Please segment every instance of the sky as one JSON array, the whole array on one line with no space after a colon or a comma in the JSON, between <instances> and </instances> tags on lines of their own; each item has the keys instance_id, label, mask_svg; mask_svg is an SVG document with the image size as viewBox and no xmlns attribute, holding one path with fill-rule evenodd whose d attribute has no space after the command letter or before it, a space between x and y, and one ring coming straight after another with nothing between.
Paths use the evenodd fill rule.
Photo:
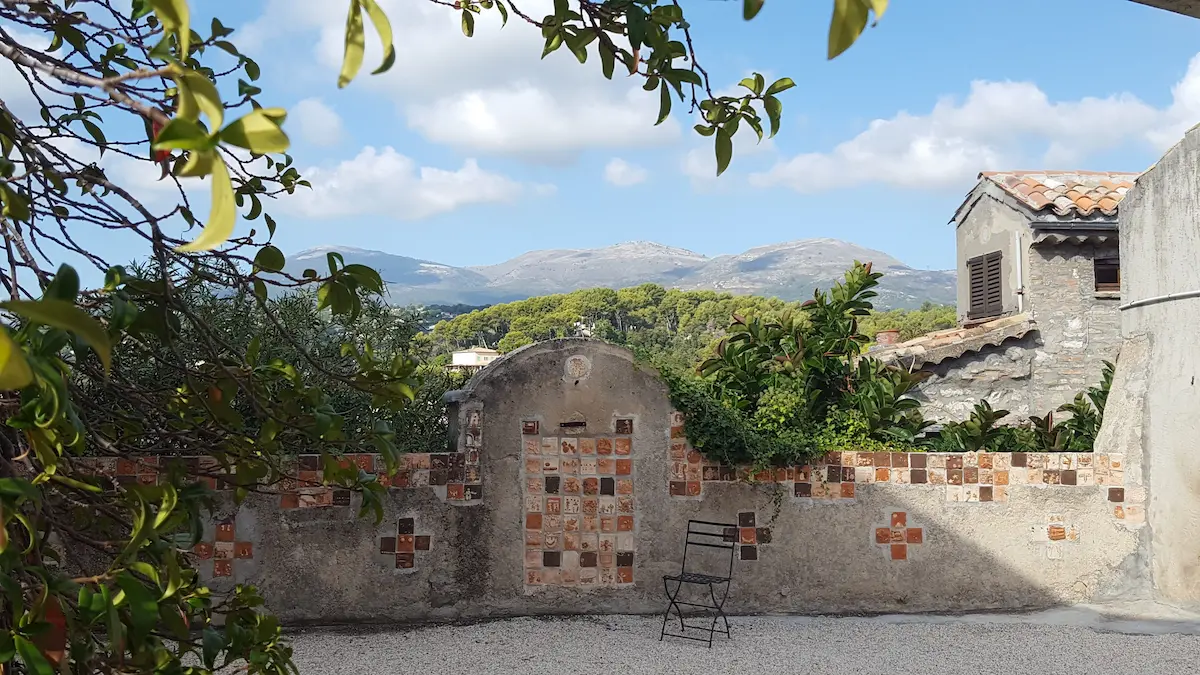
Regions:
<instances>
[{"instance_id":1,"label":"sky","mask_svg":"<svg viewBox=\"0 0 1200 675\"><path fill-rule=\"evenodd\" d=\"M337 89L346 0L192 0L198 14L219 7L225 24L238 29L230 39L261 64L262 104L286 106L295 162L314 187L267 207L281 224L274 242L287 253L325 244L370 248L455 265L490 265L532 249L598 247L633 240L649 240L714 256L794 239L834 237L884 251L915 267L945 269L954 265L954 235L949 219L982 170L1047 169L1143 171L1200 119L1200 21L1120 0L894 1L883 19L842 56L827 62L825 52L831 0L769 0L756 20L743 22L740 1L683 0L700 59L718 87L728 90L751 71L793 78L798 85L783 95L784 122L777 138L757 146L749 132L738 136L731 170L715 179L712 144L692 131L685 105L677 102L671 119L656 128L657 93L645 94L636 78L603 79L596 54L581 66L566 49L542 58L538 31L515 18L502 28L495 11L481 17L471 40L462 35L457 11L425 0L380 0L396 31L397 65L385 75L369 75L380 56L369 28L366 63L357 81ZM515 0L527 14L548 14L552 0Z\"/></svg>"}]
</instances>

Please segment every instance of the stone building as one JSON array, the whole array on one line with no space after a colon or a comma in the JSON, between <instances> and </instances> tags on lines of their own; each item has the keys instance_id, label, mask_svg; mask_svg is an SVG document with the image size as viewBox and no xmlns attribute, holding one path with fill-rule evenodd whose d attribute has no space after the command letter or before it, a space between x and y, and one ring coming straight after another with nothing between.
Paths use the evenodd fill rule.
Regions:
<instances>
[{"instance_id":1,"label":"stone building","mask_svg":"<svg viewBox=\"0 0 1200 675\"><path fill-rule=\"evenodd\" d=\"M958 327L873 352L873 356L930 373L918 392L930 418L942 421L964 419L981 397L1013 414L1008 423L1043 414L1074 398L1075 394L1098 381L1103 361L1115 359L1120 342L1120 273L1117 218L1119 203L1138 175L1134 173L1016 171L983 173L952 219L956 228L958 287Z\"/></svg>"}]
</instances>

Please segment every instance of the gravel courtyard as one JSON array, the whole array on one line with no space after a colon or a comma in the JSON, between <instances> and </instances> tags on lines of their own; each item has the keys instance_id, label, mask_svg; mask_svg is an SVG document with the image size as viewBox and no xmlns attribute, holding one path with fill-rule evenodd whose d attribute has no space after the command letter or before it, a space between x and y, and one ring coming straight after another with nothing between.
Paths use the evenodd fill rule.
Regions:
<instances>
[{"instance_id":1,"label":"gravel courtyard","mask_svg":"<svg viewBox=\"0 0 1200 675\"><path fill-rule=\"evenodd\" d=\"M295 661L302 673L345 674L404 672L483 675L505 673L611 673L620 675L698 673L762 673L929 675L933 673L965 674L990 673L1034 674L1163 675L1194 673L1200 668L1200 622L1174 617L1138 621L1109 619L1083 607L1026 615L986 615L962 617L902 616L859 618L734 617L732 641L716 641L711 651L704 644L678 640L658 641L660 623L655 618L622 616L512 619L470 625L425 627L402 630L368 629L311 629L294 633Z\"/></svg>"}]
</instances>

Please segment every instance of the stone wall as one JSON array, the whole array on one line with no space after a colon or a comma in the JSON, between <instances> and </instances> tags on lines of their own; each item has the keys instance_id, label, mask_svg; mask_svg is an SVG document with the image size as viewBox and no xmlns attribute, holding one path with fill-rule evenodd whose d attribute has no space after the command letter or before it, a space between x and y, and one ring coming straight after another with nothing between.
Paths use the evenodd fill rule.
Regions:
<instances>
[{"instance_id":1,"label":"stone wall","mask_svg":"<svg viewBox=\"0 0 1200 675\"><path fill-rule=\"evenodd\" d=\"M243 581L258 584L272 610L291 623L426 621L559 613L656 613L665 607L662 576L678 572L689 518L726 524L729 549L717 549L712 572L733 564L733 585L727 609L737 613L900 612L1031 608L1125 596L1136 585L1145 496L1121 453L1078 454L835 453L814 463L750 475L748 469L710 464L689 445L658 376L636 365L627 351L595 341L571 339L533 345L490 366L452 399L453 451L408 455L400 472L389 477L374 455L347 458L388 484L382 522L358 518L359 495L323 487L313 458L299 457L296 479L236 506L227 498L194 554L200 573L221 591ZM128 464L100 467L126 481L153 481L155 468Z\"/></svg>"},{"instance_id":2,"label":"stone wall","mask_svg":"<svg viewBox=\"0 0 1200 675\"><path fill-rule=\"evenodd\" d=\"M1104 360L1115 361L1121 346L1119 293L1095 292L1093 258L1117 256L1117 247L1111 244L1065 244L1036 246L1030 249L1026 309L1037 328L1021 338L1015 338L921 369L930 375L919 387L915 397L922 401L926 417L942 422L965 419L979 399L987 399L994 407L1011 411L1007 424L1022 421L1032 415L1043 415L1074 399L1076 394L1099 382Z\"/></svg>"}]
</instances>

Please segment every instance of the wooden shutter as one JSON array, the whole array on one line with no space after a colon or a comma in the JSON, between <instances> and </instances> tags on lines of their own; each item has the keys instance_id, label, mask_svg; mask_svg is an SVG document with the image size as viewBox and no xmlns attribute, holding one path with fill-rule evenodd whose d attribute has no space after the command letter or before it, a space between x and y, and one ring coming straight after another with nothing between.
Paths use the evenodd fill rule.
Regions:
<instances>
[{"instance_id":1,"label":"wooden shutter","mask_svg":"<svg viewBox=\"0 0 1200 675\"><path fill-rule=\"evenodd\" d=\"M968 260L967 264L968 272L969 298L968 319L975 319L995 317L1003 313L1002 270L1002 251L996 251Z\"/></svg>"}]
</instances>

